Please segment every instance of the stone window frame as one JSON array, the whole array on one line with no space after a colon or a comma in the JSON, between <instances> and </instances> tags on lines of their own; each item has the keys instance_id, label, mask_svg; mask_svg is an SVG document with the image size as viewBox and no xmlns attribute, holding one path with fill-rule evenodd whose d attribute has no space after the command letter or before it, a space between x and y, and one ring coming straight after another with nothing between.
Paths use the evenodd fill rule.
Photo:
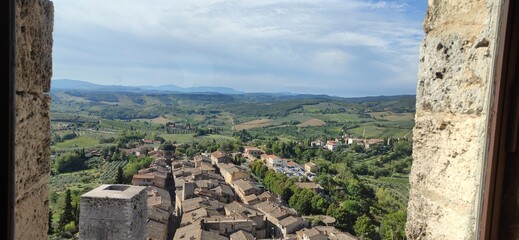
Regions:
<instances>
[{"instance_id":1,"label":"stone window frame","mask_svg":"<svg viewBox=\"0 0 519 240\"><path fill-rule=\"evenodd\" d=\"M501 231L500 226L503 198L503 191L505 175L505 168L506 162L511 160L510 153L519 151L519 147L517 127L517 112L515 117L511 114L514 110L514 91L519 91L519 72L517 68L519 57L519 2L512 0L503 0L503 5L500 23L500 27L498 53L494 68L493 92L492 101L488 126L487 149L486 163L484 167L483 191L481 192L482 203L480 211L479 228L479 239L499 239ZM515 133L509 130L515 129ZM513 84L515 80L515 87Z\"/></svg>"}]
</instances>

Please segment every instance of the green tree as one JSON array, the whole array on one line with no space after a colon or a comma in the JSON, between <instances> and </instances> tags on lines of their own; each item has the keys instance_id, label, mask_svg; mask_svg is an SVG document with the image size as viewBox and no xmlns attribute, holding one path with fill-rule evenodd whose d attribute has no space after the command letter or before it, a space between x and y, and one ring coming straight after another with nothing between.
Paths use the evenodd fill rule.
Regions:
<instances>
[{"instance_id":1,"label":"green tree","mask_svg":"<svg viewBox=\"0 0 519 240\"><path fill-rule=\"evenodd\" d=\"M124 174L123 173L125 181L131 181L131 178L141 169L149 167L154 158L150 157L136 158L133 154L129 160L129 163L125 166L123 170Z\"/></svg>"},{"instance_id":2,"label":"green tree","mask_svg":"<svg viewBox=\"0 0 519 240\"><path fill-rule=\"evenodd\" d=\"M295 209L297 211L302 214L307 215L311 213L312 211L312 195L315 194L312 190L304 189L300 189L302 190L296 190L294 194L292 196L289 201L289 205Z\"/></svg>"},{"instance_id":3,"label":"green tree","mask_svg":"<svg viewBox=\"0 0 519 240\"><path fill-rule=\"evenodd\" d=\"M175 152L176 148L171 142L166 142L166 143L160 146L160 150L169 151Z\"/></svg>"},{"instance_id":4,"label":"green tree","mask_svg":"<svg viewBox=\"0 0 519 240\"><path fill-rule=\"evenodd\" d=\"M52 210L49 210L48 228L48 235L51 235L53 233L52 218Z\"/></svg>"},{"instance_id":5,"label":"green tree","mask_svg":"<svg viewBox=\"0 0 519 240\"><path fill-rule=\"evenodd\" d=\"M357 219L354 225L354 229L357 236L362 237L367 240L371 240L376 239L377 235L377 232L375 226L372 221L368 216L364 215Z\"/></svg>"},{"instance_id":6,"label":"green tree","mask_svg":"<svg viewBox=\"0 0 519 240\"><path fill-rule=\"evenodd\" d=\"M120 165L118 168L116 177L115 182L118 184L123 184L125 182L124 179L124 171L122 167Z\"/></svg>"},{"instance_id":7,"label":"green tree","mask_svg":"<svg viewBox=\"0 0 519 240\"><path fill-rule=\"evenodd\" d=\"M76 202L74 209L74 220L75 226L79 226L80 210L79 205L80 204Z\"/></svg>"},{"instance_id":8,"label":"green tree","mask_svg":"<svg viewBox=\"0 0 519 240\"><path fill-rule=\"evenodd\" d=\"M109 162L119 161L118 160L118 153L117 155L114 151L114 153L112 153L110 159L109 157Z\"/></svg>"},{"instance_id":9,"label":"green tree","mask_svg":"<svg viewBox=\"0 0 519 240\"><path fill-rule=\"evenodd\" d=\"M332 217L336 218L337 222L337 227L343 230L349 231L353 231L354 224L357 218L366 213L370 209L366 209L366 204L361 200L345 200L340 207L334 207L335 203L330 205L327 211L327 215L331 215Z\"/></svg>"},{"instance_id":10,"label":"green tree","mask_svg":"<svg viewBox=\"0 0 519 240\"><path fill-rule=\"evenodd\" d=\"M389 191L383 188L379 188L376 193L377 202L379 206L390 212L395 212L399 210L400 208L399 202L393 197L391 195Z\"/></svg>"},{"instance_id":11,"label":"green tree","mask_svg":"<svg viewBox=\"0 0 519 240\"><path fill-rule=\"evenodd\" d=\"M82 148L80 152L80 158L85 159L86 159L86 155L85 148Z\"/></svg>"},{"instance_id":12,"label":"green tree","mask_svg":"<svg viewBox=\"0 0 519 240\"><path fill-rule=\"evenodd\" d=\"M77 226L74 221L70 221L72 222L66 224L63 228L63 230L72 234L75 234L77 231Z\"/></svg>"},{"instance_id":13,"label":"green tree","mask_svg":"<svg viewBox=\"0 0 519 240\"><path fill-rule=\"evenodd\" d=\"M407 217L407 213L403 210L399 210L399 211L387 214L383 219L381 225L380 230L380 234L382 239L389 240L398 240L405 239L405 226Z\"/></svg>"},{"instance_id":14,"label":"green tree","mask_svg":"<svg viewBox=\"0 0 519 240\"><path fill-rule=\"evenodd\" d=\"M107 159L109 155L110 151L109 148L103 148L102 151L102 155L104 159Z\"/></svg>"},{"instance_id":15,"label":"green tree","mask_svg":"<svg viewBox=\"0 0 519 240\"><path fill-rule=\"evenodd\" d=\"M240 156L238 154L234 154L233 157L232 163L236 165L241 165L241 163Z\"/></svg>"},{"instance_id":16,"label":"green tree","mask_svg":"<svg viewBox=\"0 0 519 240\"><path fill-rule=\"evenodd\" d=\"M56 158L54 164L56 171L60 173L71 172L82 170L87 168L86 164L85 163L85 159L80 156L76 153L67 153L63 155Z\"/></svg>"},{"instance_id":17,"label":"green tree","mask_svg":"<svg viewBox=\"0 0 519 240\"><path fill-rule=\"evenodd\" d=\"M73 132L74 133L70 133L64 134L61 138L62 142L63 141L76 138L77 136L77 134Z\"/></svg>"},{"instance_id":18,"label":"green tree","mask_svg":"<svg viewBox=\"0 0 519 240\"><path fill-rule=\"evenodd\" d=\"M280 195L282 200L286 202L288 202L293 195L294 193L291 188L287 187L285 187L282 191Z\"/></svg>"},{"instance_id":19,"label":"green tree","mask_svg":"<svg viewBox=\"0 0 519 240\"><path fill-rule=\"evenodd\" d=\"M119 155L119 160L122 161L126 161L127 160L127 156L126 155L122 150Z\"/></svg>"},{"instance_id":20,"label":"green tree","mask_svg":"<svg viewBox=\"0 0 519 240\"><path fill-rule=\"evenodd\" d=\"M65 199L65 206L63 212L64 213L60 216L59 225L61 229L63 229L65 225L66 225L72 221L74 221L74 209L72 206L72 200L70 188L66 190Z\"/></svg>"},{"instance_id":21,"label":"green tree","mask_svg":"<svg viewBox=\"0 0 519 240\"><path fill-rule=\"evenodd\" d=\"M412 143L411 141L407 141L403 140L405 141L399 141L394 144L392 148L393 152L398 156L400 157L403 156L410 156L412 153Z\"/></svg>"},{"instance_id":22,"label":"green tree","mask_svg":"<svg viewBox=\"0 0 519 240\"><path fill-rule=\"evenodd\" d=\"M328 203L324 198L317 194L314 194L311 200L312 212L315 214L325 214L328 207Z\"/></svg>"}]
</instances>

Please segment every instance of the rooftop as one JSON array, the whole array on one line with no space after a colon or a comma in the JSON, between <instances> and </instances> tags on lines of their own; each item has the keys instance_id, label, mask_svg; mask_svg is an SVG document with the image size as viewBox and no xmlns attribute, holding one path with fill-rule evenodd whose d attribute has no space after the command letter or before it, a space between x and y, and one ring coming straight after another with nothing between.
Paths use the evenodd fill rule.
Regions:
<instances>
[{"instance_id":1,"label":"rooftop","mask_svg":"<svg viewBox=\"0 0 519 240\"><path fill-rule=\"evenodd\" d=\"M300 165L298 163L291 161L287 161L287 166L292 167L299 167Z\"/></svg>"},{"instance_id":2,"label":"rooftop","mask_svg":"<svg viewBox=\"0 0 519 240\"><path fill-rule=\"evenodd\" d=\"M260 151L262 150L256 147L247 146L243 148L245 149L243 150L248 151Z\"/></svg>"},{"instance_id":3,"label":"rooftop","mask_svg":"<svg viewBox=\"0 0 519 240\"><path fill-rule=\"evenodd\" d=\"M233 196L234 194L234 193L231 188L227 185L221 185L215 188L214 188L210 190L213 191L219 194L224 194Z\"/></svg>"},{"instance_id":4,"label":"rooftop","mask_svg":"<svg viewBox=\"0 0 519 240\"><path fill-rule=\"evenodd\" d=\"M307 162L309 163L305 163L305 165L310 166L316 166L316 164L312 162Z\"/></svg>"},{"instance_id":5,"label":"rooftop","mask_svg":"<svg viewBox=\"0 0 519 240\"><path fill-rule=\"evenodd\" d=\"M233 181L232 184L236 187L240 189L244 192L251 189L256 189L257 187L249 181L246 181L242 179L238 179L240 180Z\"/></svg>"},{"instance_id":6,"label":"rooftop","mask_svg":"<svg viewBox=\"0 0 519 240\"><path fill-rule=\"evenodd\" d=\"M259 198L257 199L264 200L272 198L275 199L276 197L275 195L270 192L266 191L257 196Z\"/></svg>"},{"instance_id":7,"label":"rooftop","mask_svg":"<svg viewBox=\"0 0 519 240\"><path fill-rule=\"evenodd\" d=\"M227 213L228 212L229 216L232 213L243 213L247 215L247 216L254 215L263 215L263 213L262 213L257 210L253 208L243 204L236 201L234 201L230 203L225 205L225 209Z\"/></svg>"},{"instance_id":8,"label":"rooftop","mask_svg":"<svg viewBox=\"0 0 519 240\"><path fill-rule=\"evenodd\" d=\"M191 224L184 227L178 228L175 234L174 239L175 240L181 240L179 239L188 240L194 239L198 240L202 240L206 239L211 240L227 240L229 239L225 237L218 234L203 230L201 230L199 225L193 224Z\"/></svg>"},{"instance_id":9,"label":"rooftop","mask_svg":"<svg viewBox=\"0 0 519 240\"><path fill-rule=\"evenodd\" d=\"M324 234L323 234L316 229L315 228L307 229L309 228L305 228L297 232L298 237L299 236L301 236L302 239L304 235L305 236L309 239L316 240L325 240L329 238Z\"/></svg>"},{"instance_id":10,"label":"rooftop","mask_svg":"<svg viewBox=\"0 0 519 240\"><path fill-rule=\"evenodd\" d=\"M267 153L266 157L272 159L280 159L278 156L274 155L268 155Z\"/></svg>"},{"instance_id":11,"label":"rooftop","mask_svg":"<svg viewBox=\"0 0 519 240\"><path fill-rule=\"evenodd\" d=\"M152 220L148 220L146 227L147 227L147 235L154 239L158 239L162 238L166 235L167 229L167 225L163 223Z\"/></svg>"},{"instance_id":12,"label":"rooftop","mask_svg":"<svg viewBox=\"0 0 519 240\"><path fill-rule=\"evenodd\" d=\"M225 157L225 154L219 151L214 151L216 152L212 152L211 155L213 157L218 158Z\"/></svg>"},{"instance_id":13,"label":"rooftop","mask_svg":"<svg viewBox=\"0 0 519 240\"><path fill-rule=\"evenodd\" d=\"M101 198L124 199L130 199L141 193L141 192L146 190L146 187L142 186L137 186L118 184L104 184L82 195L81 197L94 198Z\"/></svg>"},{"instance_id":14,"label":"rooftop","mask_svg":"<svg viewBox=\"0 0 519 240\"><path fill-rule=\"evenodd\" d=\"M201 171L215 171L214 167L210 165L206 164L202 164L197 168Z\"/></svg>"},{"instance_id":15,"label":"rooftop","mask_svg":"<svg viewBox=\"0 0 519 240\"><path fill-rule=\"evenodd\" d=\"M316 226L315 228L322 233L328 235L329 240L330 239L339 240L358 240L358 238L354 236L347 232L342 232L336 228L335 227L323 226Z\"/></svg>"},{"instance_id":16,"label":"rooftop","mask_svg":"<svg viewBox=\"0 0 519 240\"><path fill-rule=\"evenodd\" d=\"M285 217L290 215L291 213L287 211L288 210L284 208L280 205L276 203L267 201L264 201L254 205L256 208L265 214L277 219L281 219Z\"/></svg>"},{"instance_id":17,"label":"rooftop","mask_svg":"<svg viewBox=\"0 0 519 240\"><path fill-rule=\"evenodd\" d=\"M237 240L253 240L255 239L253 235L251 233L241 230L230 235L230 239Z\"/></svg>"},{"instance_id":18,"label":"rooftop","mask_svg":"<svg viewBox=\"0 0 519 240\"><path fill-rule=\"evenodd\" d=\"M247 172L244 169L233 164L220 164L219 166L222 172L226 172L231 175L236 172Z\"/></svg>"},{"instance_id":19,"label":"rooftop","mask_svg":"<svg viewBox=\"0 0 519 240\"><path fill-rule=\"evenodd\" d=\"M258 199L256 195L254 194L249 194L251 195L244 196L243 199L245 201L248 203L252 202L253 201Z\"/></svg>"},{"instance_id":20,"label":"rooftop","mask_svg":"<svg viewBox=\"0 0 519 240\"><path fill-rule=\"evenodd\" d=\"M302 218L298 217L289 216L279 221L279 223L280 225L285 227L293 224L299 222L297 221L303 220Z\"/></svg>"},{"instance_id":21,"label":"rooftop","mask_svg":"<svg viewBox=\"0 0 519 240\"><path fill-rule=\"evenodd\" d=\"M184 214L182 216L181 225L186 225L191 224L202 218L210 216L207 210L203 208L199 208L195 210Z\"/></svg>"}]
</instances>

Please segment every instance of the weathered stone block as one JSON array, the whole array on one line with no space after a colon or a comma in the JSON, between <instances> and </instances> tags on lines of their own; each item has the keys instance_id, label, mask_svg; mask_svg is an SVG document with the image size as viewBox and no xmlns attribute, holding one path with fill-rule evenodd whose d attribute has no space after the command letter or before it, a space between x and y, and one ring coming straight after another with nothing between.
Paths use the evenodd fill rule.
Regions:
<instances>
[{"instance_id":1,"label":"weathered stone block","mask_svg":"<svg viewBox=\"0 0 519 240\"><path fill-rule=\"evenodd\" d=\"M139 186L121 185L112 184L114 185L102 185L95 189L81 196L80 205L79 238L83 240L108 239L146 239L147 199L147 195L146 187Z\"/></svg>"},{"instance_id":2,"label":"weathered stone block","mask_svg":"<svg viewBox=\"0 0 519 240\"><path fill-rule=\"evenodd\" d=\"M492 70L494 63L500 5L494 0L450 0L442 1L430 0L423 28L427 34L421 46L417 93L415 125L413 133L413 164L410 176L410 193L408 207L407 238L412 239L474 239L476 235L477 219L480 200L482 169L484 161L492 79Z\"/></svg>"},{"instance_id":3,"label":"weathered stone block","mask_svg":"<svg viewBox=\"0 0 519 240\"><path fill-rule=\"evenodd\" d=\"M452 0L448 1L444 0L429 0L429 3L423 27L426 33L433 31L442 35L455 33L463 35L474 36L480 33L489 19L489 5L496 1L488 0Z\"/></svg>"},{"instance_id":4,"label":"weathered stone block","mask_svg":"<svg viewBox=\"0 0 519 240\"><path fill-rule=\"evenodd\" d=\"M52 75L52 45L53 41L52 37L54 8L52 2L47 0L17 0L16 17L16 77L16 91L39 92L48 92L50 89L50 82Z\"/></svg>"},{"instance_id":5,"label":"weathered stone block","mask_svg":"<svg viewBox=\"0 0 519 240\"><path fill-rule=\"evenodd\" d=\"M48 196L49 189L48 180L36 186L33 186L31 191L24 195L16 199L15 220L15 239L48 239L47 235L48 225L48 213L49 209Z\"/></svg>"},{"instance_id":6,"label":"weathered stone block","mask_svg":"<svg viewBox=\"0 0 519 240\"><path fill-rule=\"evenodd\" d=\"M408 234L410 239L473 239L476 226L476 211L480 186L480 178L483 155L482 147L486 141L480 136L484 135L486 129L484 124L486 117L478 116L468 117L445 113L438 114L417 114L416 123L413 133L415 141L413 145L413 158L419 160L413 162L412 171L410 178L410 202L408 208Z\"/></svg>"},{"instance_id":7,"label":"weathered stone block","mask_svg":"<svg viewBox=\"0 0 519 240\"><path fill-rule=\"evenodd\" d=\"M44 179L48 180L50 173L50 126L49 111L50 97L43 94L36 94L20 93L16 95L16 115L15 156L15 183L17 196L22 196L31 191L34 185Z\"/></svg>"},{"instance_id":8,"label":"weathered stone block","mask_svg":"<svg viewBox=\"0 0 519 240\"><path fill-rule=\"evenodd\" d=\"M417 89L417 109L435 112L446 112L464 114L481 114L487 106L488 100L487 95L489 86L488 81L492 67L492 58L491 49L493 49L493 40L491 42L485 38L476 39L468 38L465 36L454 35L447 37L428 37L422 44L421 53L422 57L419 69L419 81Z\"/></svg>"}]
</instances>

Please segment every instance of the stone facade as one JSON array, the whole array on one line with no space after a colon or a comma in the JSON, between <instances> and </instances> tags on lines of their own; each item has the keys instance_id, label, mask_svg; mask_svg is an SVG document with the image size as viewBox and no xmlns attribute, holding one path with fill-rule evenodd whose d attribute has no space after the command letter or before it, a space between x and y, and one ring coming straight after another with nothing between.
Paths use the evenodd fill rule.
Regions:
<instances>
[{"instance_id":1,"label":"stone facade","mask_svg":"<svg viewBox=\"0 0 519 240\"><path fill-rule=\"evenodd\" d=\"M429 0L425 21L423 26L426 34L421 46L415 122L413 152L414 160L410 177L410 194L408 208L407 237L411 239L475 239L478 219L482 181L482 168L485 161L485 151L493 68L497 38L498 20L500 13L500 0L455 0L441 1Z\"/></svg>"},{"instance_id":2,"label":"stone facade","mask_svg":"<svg viewBox=\"0 0 519 240\"><path fill-rule=\"evenodd\" d=\"M107 185L105 184L81 196L80 205L79 238L83 240L108 239L146 239L147 197L146 187L125 185Z\"/></svg>"},{"instance_id":3,"label":"stone facade","mask_svg":"<svg viewBox=\"0 0 519 240\"><path fill-rule=\"evenodd\" d=\"M16 0L16 88L16 99L15 171L15 239L47 239L48 217L48 203L50 171L50 123L49 112L50 98L47 93L50 89L50 83L52 72L52 45L53 15L54 11L52 2L45 0Z\"/></svg>"}]
</instances>

